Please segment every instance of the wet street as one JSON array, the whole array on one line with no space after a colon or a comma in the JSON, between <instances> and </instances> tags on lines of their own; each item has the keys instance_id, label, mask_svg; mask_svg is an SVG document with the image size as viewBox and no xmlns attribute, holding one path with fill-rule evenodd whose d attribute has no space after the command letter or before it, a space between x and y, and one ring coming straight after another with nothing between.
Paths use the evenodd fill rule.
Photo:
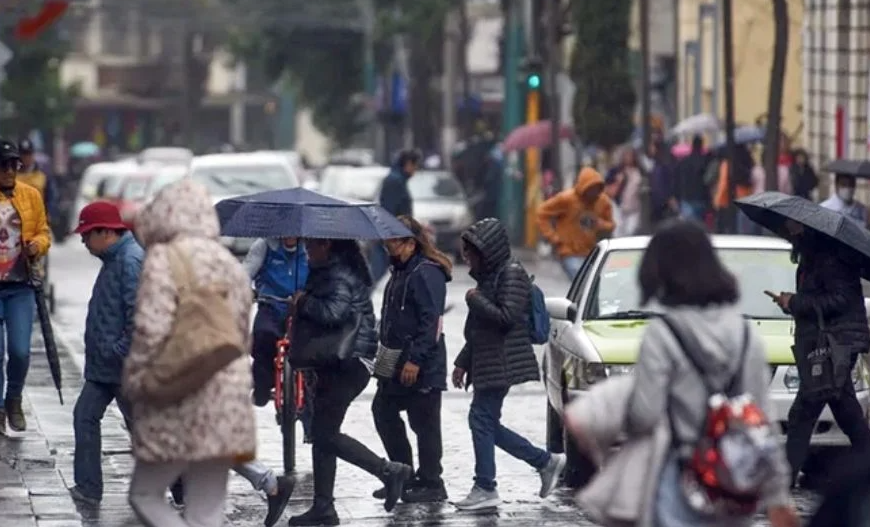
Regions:
<instances>
[{"instance_id":1,"label":"wet street","mask_svg":"<svg viewBox=\"0 0 870 527\"><path fill-rule=\"evenodd\" d=\"M34 355L27 393L31 429L25 434L0 442L0 458L15 465L0 464L0 526L5 527L33 526L48 527L96 526L115 527L139 525L125 500L132 464L129 443L118 412L112 406L103 422L104 501L99 511L77 510L64 487L73 485L72 468L73 441L72 410L80 384L83 356L82 341L87 302L100 263L86 252L76 238L51 251L51 280L55 284L58 307L54 325L62 355L65 406L60 406L41 353L42 343L35 330ZM539 482L536 472L524 464L498 451L497 458L499 488L504 503L498 514L459 513L450 505L398 505L393 514L384 513L381 503L371 498L371 492L380 486L376 479L356 468L341 462L337 478L336 503L343 525L541 525L594 525L574 506L572 493L562 490L544 501L537 497ZM444 431L444 476L451 499L461 499L471 486L474 461L466 418L471 393L452 389L444 397L442 415ZM529 383L513 389L504 407L504 423L540 445L544 443L546 398L542 385ZM232 474L226 512L227 524L242 527L262 525L266 501L242 477ZM462 347L462 327L466 311L463 295L473 284L464 267L459 267L448 290L448 302L455 306L444 318L450 363ZM364 394L352 405L343 429L378 452L384 453L371 418L370 405L376 387L372 382ZM279 432L271 409L258 410L259 459L280 472L282 460ZM297 459L298 485L284 518L278 525L286 525L286 519L305 510L311 503L311 459L309 446L300 444ZM546 295L565 295L568 284L560 269L551 262L527 265ZM797 500L804 515L813 504L809 497ZM380 307L381 291L375 295L376 309Z\"/></svg>"}]
</instances>

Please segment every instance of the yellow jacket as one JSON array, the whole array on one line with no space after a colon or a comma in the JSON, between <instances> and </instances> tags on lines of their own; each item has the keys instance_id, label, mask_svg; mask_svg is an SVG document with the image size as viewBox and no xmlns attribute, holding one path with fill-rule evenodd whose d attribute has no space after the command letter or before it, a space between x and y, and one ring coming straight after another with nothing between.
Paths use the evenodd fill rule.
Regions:
<instances>
[{"instance_id":1,"label":"yellow jacket","mask_svg":"<svg viewBox=\"0 0 870 527\"><path fill-rule=\"evenodd\" d=\"M40 169L37 168L32 171L22 171L17 174L16 181L20 183L24 183L33 187L39 190L40 194L44 196L47 184L47 175Z\"/></svg>"},{"instance_id":2,"label":"yellow jacket","mask_svg":"<svg viewBox=\"0 0 870 527\"><path fill-rule=\"evenodd\" d=\"M31 242L35 243L38 249L37 258L45 256L51 244L51 239L43 197L38 189L17 180L10 199L0 191L0 202L9 200L18 213L21 220L22 243L26 244Z\"/></svg>"}]
</instances>

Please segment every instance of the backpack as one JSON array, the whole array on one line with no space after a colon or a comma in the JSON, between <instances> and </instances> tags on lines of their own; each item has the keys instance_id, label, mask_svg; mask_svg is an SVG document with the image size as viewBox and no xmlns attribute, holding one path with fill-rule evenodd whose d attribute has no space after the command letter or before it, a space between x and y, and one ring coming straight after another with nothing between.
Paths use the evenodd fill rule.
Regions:
<instances>
[{"instance_id":1,"label":"backpack","mask_svg":"<svg viewBox=\"0 0 870 527\"><path fill-rule=\"evenodd\" d=\"M140 400L160 408L178 403L200 389L219 372L246 354L246 336L239 327L238 320L229 301L229 285L224 283L198 284L187 257L179 246L168 244L172 278L177 288L177 306L171 332L145 372Z\"/></svg>"},{"instance_id":2,"label":"backpack","mask_svg":"<svg viewBox=\"0 0 870 527\"><path fill-rule=\"evenodd\" d=\"M749 329L744 325L744 340L737 369L724 388L711 385L701 359L696 354L699 346L693 335L684 334L669 317L661 317L679 343L690 365L700 377L707 391L707 411L702 430L694 445L687 445L679 440L671 418L672 441L680 454L681 472L681 487L689 505L698 512L718 516L742 516L754 513L761 499L762 486L774 476L774 457L779 446L772 427L763 410L751 396L736 389L742 370L748 345Z\"/></svg>"},{"instance_id":3,"label":"backpack","mask_svg":"<svg viewBox=\"0 0 870 527\"><path fill-rule=\"evenodd\" d=\"M531 297L528 324L532 344L544 344L548 342L550 327L550 318L546 306L544 293L534 282L535 276L529 276L531 288ZM496 277L495 284L499 282L503 268Z\"/></svg>"}]
</instances>

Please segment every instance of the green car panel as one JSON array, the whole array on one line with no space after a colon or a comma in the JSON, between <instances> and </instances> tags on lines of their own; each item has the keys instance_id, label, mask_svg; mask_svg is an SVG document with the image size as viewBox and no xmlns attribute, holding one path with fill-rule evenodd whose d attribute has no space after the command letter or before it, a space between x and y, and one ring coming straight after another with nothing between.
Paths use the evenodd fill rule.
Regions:
<instances>
[{"instance_id":1,"label":"green car panel","mask_svg":"<svg viewBox=\"0 0 870 527\"><path fill-rule=\"evenodd\" d=\"M583 322L583 327L604 364L632 364L636 362L642 336L648 322L647 320L592 320ZM794 365L794 358L790 349L793 344L792 320L753 320L749 322L756 326L756 331L763 339L769 363L776 365Z\"/></svg>"}]
</instances>

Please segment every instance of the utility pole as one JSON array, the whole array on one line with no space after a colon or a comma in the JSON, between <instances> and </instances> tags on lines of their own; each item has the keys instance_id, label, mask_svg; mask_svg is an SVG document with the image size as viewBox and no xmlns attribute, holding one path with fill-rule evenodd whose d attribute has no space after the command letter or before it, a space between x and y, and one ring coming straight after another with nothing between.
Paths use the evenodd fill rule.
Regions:
<instances>
[{"instance_id":1,"label":"utility pole","mask_svg":"<svg viewBox=\"0 0 870 527\"><path fill-rule=\"evenodd\" d=\"M456 112L457 114L456 92L458 48L460 15L455 8L448 12L445 23L445 30L443 48L442 103L442 155L446 167L450 169L452 162L452 152L457 139Z\"/></svg>"},{"instance_id":2,"label":"utility pole","mask_svg":"<svg viewBox=\"0 0 870 527\"><path fill-rule=\"evenodd\" d=\"M179 109L179 120L182 145L188 148L193 148L193 102L192 69L195 58L193 55L194 36L188 19L186 16L181 23L181 32L180 36L183 46L181 57L181 66L180 70L181 86L181 106Z\"/></svg>"},{"instance_id":3,"label":"utility pole","mask_svg":"<svg viewBox=\"0 0 870 527\"><path fill-rule=\"evenodd\" d=\"M726 143L728 170L728 193L729 197L728 218L728 226L729 232L736 233L737 221L737 213L734 203L736 195L736 182L734 176L736 169L735 156L736 152L734 135L735 123L734 65L733 48L733 33L732 0L722 0L723 33L725 92L726 136Z\"/></svg>"},{"instance_id":4,"label":"utility pole","mask_svg":"<svg viewBox=\"0 0 870 527\"><path fill-rule=\"evenodd\" d=\"M553 175L554 185L557 190L561 190L562 186L561 161L560 151L561 147L560 135L561 129L561 107L558 87L559 73L561 69L560 37L561 27L561 0L549 0L548 32L548 66L550 109L551 141L550 152L551 168Z\"/></svg>"},{"instance_id":5,"label":"utility pole","mask_svg":"<svg viewBox=\"0 0 870 527\"><path fill-rule=\"evenodd\" d=\"M650 116L651 110L650 56L650 23L649 0L640 0L641 62L642 87L641 100L641 125L644 154L648 154L650 150L651 136ZM642 181L640 190L641 206L640 228L642 233L650 233L652 229L652 208L650 183L647 175Z\"/></svg>"}]
</instances>

